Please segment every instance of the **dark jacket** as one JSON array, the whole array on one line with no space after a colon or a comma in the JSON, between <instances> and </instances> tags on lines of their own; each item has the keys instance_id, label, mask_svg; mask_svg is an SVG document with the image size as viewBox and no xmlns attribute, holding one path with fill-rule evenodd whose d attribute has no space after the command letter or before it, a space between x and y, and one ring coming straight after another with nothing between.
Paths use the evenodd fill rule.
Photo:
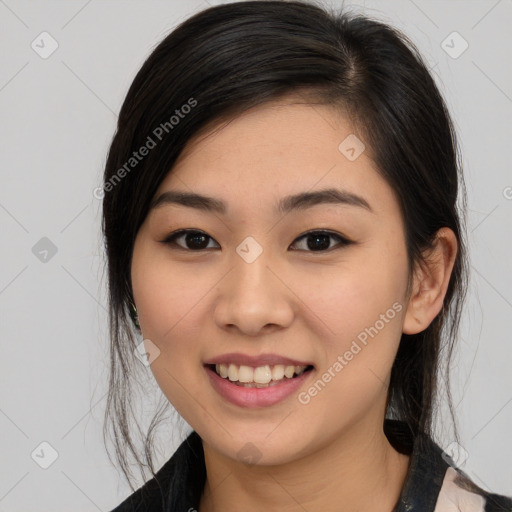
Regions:
<instances>
[{"instance_id":1,"label":"dark jacket","mask_svg":"<svg viewBox=\"0 0 512 512\"><path fill-rule=\"evenodd\" d=\"M460 470L456 469L452 459L426 436L413 437L403 423L386 419L384 429L387 437L391 444L400 452L411 456L409 469L400 498L393 512L512 512L512 498L490 493L478 487ZM150 480L111 512L193 512L198 510L200 498L206 478L202 441L196 432L192 432L175 453L157 473L156 477Z\"/></svg>"}]
</instances>

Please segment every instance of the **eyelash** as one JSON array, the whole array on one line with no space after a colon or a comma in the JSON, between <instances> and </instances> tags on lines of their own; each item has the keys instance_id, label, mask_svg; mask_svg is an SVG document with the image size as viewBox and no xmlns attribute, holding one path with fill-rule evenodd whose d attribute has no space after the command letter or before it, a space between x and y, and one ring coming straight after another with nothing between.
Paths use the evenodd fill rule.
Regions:
<instances>
[{"instance_id":1,"label":"eyelash","mask_svg":"<svg viewBox=\"0 0 512 512\"><path fill-rule=\"evenodd\" d=\"M202 252L213 248L204 248L195 250L184 247L176 243L176 240L188 234L194 234L203 235L210 240L214 240L214 239L202 231L193 229L183 229L172 233L165 238L161 243L172 246L174 248L188 252ZM355 243L337 233L336 233L325 230L312 230L301 235L294 240L294 244L298 240L314 235L324 235L338 240L338 244L333 247L329 246L326 250L320 250L316 251L312 250L304 250L302 251L315 253L318 252L328 252ZM300 249L292 249L295 250L302 250Z\"/></svg>"}]
</instances>

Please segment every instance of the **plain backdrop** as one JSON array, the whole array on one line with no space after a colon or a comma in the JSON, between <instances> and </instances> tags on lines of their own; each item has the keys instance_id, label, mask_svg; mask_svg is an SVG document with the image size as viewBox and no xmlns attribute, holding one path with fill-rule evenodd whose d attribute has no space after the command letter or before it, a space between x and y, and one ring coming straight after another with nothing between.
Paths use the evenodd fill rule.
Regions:
<instances>
[{"instance_id":1,"label":"plain backdrop","mask_svg":"<svg viewBox=\"0 0 512 512\"><path fill-rule=\"evenodd\" d=\"M115 128L117 114L130 83L150 51L176 24L209 4L202 0L140 1L43 1L0 0L0 174L0 221L2 245L0 272L0 511L108 511L131 492L107 458L101 435L107 376L106 297L100 229L100 202L92 193L100 185L105 156ZM453 365L453 392L461 429L462 446L467 453L463 468L481 487L512 495L512 375L512 313L512 176L510 163L512 104L512 2L508 0L432 1L388 0L344 2L347 8L361 10L404 30L425 55L455 119L462 148L469 196L468 224L472 277L459 354ZM164 463L184 436L170 435L159 460Z\"/></svg>"}]
</instances>

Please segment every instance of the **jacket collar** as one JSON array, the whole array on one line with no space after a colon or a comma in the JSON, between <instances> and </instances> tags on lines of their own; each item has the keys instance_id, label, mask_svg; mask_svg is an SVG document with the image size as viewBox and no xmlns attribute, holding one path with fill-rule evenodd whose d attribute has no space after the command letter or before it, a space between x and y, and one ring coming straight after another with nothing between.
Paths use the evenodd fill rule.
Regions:
<instances>
[{"instance_id":1,"label":"jacket collar","mask_svg":"<svg viewBox=\"0 0 512 512\"><path fill-rule=\"evenodd\" d=\"M412 432L405 423L397 420L386 419L384 425L384 431L390 442L397 451L411 456L409 470L398 502L393 512L434 512L437 499L443 483L444 476L449 465L442 450L426 435L418 435L415 439ZM198 510L200 498L206 479L206 472L202 442L198 434L194 430L181 445L169 462L171 479L166 510L181 512L188 512L191 508Z\"/></svg>"}]
</instances>

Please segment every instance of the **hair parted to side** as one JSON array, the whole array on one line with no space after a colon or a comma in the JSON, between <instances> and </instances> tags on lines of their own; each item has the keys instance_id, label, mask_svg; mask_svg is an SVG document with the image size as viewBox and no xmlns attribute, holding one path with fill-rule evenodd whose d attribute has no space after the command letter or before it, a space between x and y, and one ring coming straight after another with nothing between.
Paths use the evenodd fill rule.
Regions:
<instances>
[{"instance_id":1,"label":"hair parted to side","mask_svg":"<svg viewBox=\"0 0 512 512\"><path fill-rule=\"evenodd\" d=\"M298 92L310 101L329 105L348 115L363 137L380 172L394 190L403 215L410 274L414 264L422 261L422 252L431 247L437 230L446 226L453 230L458 240L458 252L442 310L424 332L402 336L389 384L387 416L405 421L413 433L432 434L442 351L449 361L458 332L467 283L465 218L458 210L465 211L465 191L454 130L446 105L416 48L403 34L383 23L358 15L325 9L304 1L240 1L205 9L180 24L151 53L136 76L123 103L105 167L102 229L105 241L108 270L110 344L110 378L103 438L112 430L117 460L133 491L129 457L133 457L144 479L147 467L154 476L153 435L158 413L145 434L133 414L132 395L138 369L142 366L134 354L136 339L130 314L132 298L130 271L134 242L154 194L189 140L207 127L236 116L250 108ZM131 172L119 173L134 152L147 143L150 136L156 144ZM145 451L138 450L130 426L136 425ZM169 121L174 114L178 122Z\"/></svg>"}]
</instances>

